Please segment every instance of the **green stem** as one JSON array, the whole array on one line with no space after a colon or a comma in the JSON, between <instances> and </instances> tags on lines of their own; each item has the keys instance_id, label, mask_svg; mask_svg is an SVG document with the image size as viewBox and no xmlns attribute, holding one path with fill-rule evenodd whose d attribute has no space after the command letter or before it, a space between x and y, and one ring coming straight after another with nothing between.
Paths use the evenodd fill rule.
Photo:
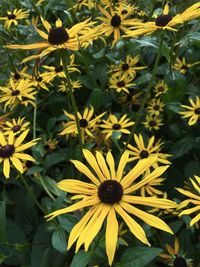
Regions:
<instances>
[{"instance_id":1,"label":"green stem","mask_svg":"<svg viewBox=\"0 0 200 267\"><path fill-rule=\"evenodd\" d=\"M34 202L39 209L42 213L45 213L44 209L42 207L36 198L32 190L25 179L24 178L22 174L19 175L19 176L22 182L27 190L31 196Z\"/></svg>"},{"instance_id":2,"label":"green stem","mask_svg":"<svg viewBox=\"0 0 200 267\"><path fill-rule=\"evenodd\" d=\"M33 115L33 139L36 139L36 127L37 113L37 103L35 98L35 105Z\"/></svg>"},{"instance_id":3,"label":"green stem","mask_svg":"<svg viewBox=\"0 0 200 267\"><path fill-rule=\"evenodd\" d=\"M135 130L140 122L141 117L143 113L145 106L146 103L149 97L151 89L154 83L154 81L157 71L157 69L160 57L163 43L164 37L164 31L161 36L160 42L159 45L158 50L155 61L153 71L152 69L152 74L150 82L145 94L139 110L137 113L135 123L132 127L131 132L124 148L121 154L125 151L127 147L130 142L133 135L135 131Z\"/></svg>"},{"instance_id":4,"label":"green stem","mask_svg":"<svg viewBox=\"0 0 200 267\"><path fill-rule=\"evenodd\" d=\"M67 64L66 51L63 49L62 48L60 55L61 55L61 59L63 64L63 68L66 76L66 81L68 85L69 91L69 95L71 102L75 117L76 124L78 132L79 140L80 145L82 145L81 130L78 117L78 113L76 105L75 96L74 98L73 90L71 82L70 77L68 70Z\"/></svg>"},{"instance_id":5,"label":"green stem","mask_svg":"<svg viewBox=\"0 0 200 267\"><path fill-rule=\"evenodd\" d=\"M39 180L42 186L48 195L52 200L56 200L55 199L54 197L48 189L42 177L40 176L39 175Z\"/></svg>"}]
</instances>

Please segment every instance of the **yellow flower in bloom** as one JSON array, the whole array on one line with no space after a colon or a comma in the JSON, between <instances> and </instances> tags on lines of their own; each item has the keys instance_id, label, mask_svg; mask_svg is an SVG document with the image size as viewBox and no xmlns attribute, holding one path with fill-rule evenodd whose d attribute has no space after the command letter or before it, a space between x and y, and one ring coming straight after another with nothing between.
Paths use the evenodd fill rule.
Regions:
<instances>
[{"instance_id":1,"label":"yellow flower in bloom","mask_svg":"<svg viewBox=\"0 0 200 267\"><path fill-rule=\"evenodd\" d=\"M29 104L33 105L34 106L35 99L35 95L37 92L35 91L33 82L30 82L32 81L26 79L22 79L18 82L13 82L15 81L11 78L9 82L9 87L0 87L0 103L4 103L5 101L5 109L9 107L10 108L12 109L13 108L19 104L27 106Z\"/></svg>"},{"instance_id":2,"label":"yellow flower in bloom","mask_svg":"<svg viewBox=\"0 0 200 267\"><path fill-rule=\"evenodd\" d=\"M125 60L121 61L119 65L111 65L110 68L111 70L108 72L113 72L113 75L111 76L128 76L128 75L133 79L134 79L136 75L136 71L139 70L145 69L147 67L137 66L137 65L139 61L139 56L132 57L129 55L127 55Z\"/></svg>"},{"instance_id":3,"label":"yellow flower in bloom","mask_svg":"<svg viewBox=\"0 0 200 267\"><path fill-rule=\"evenodd\" d=\"M155 137L153 136L149 139L147 145L145 145L144 140L141 134L137 135L138 134L134 134L134 139L137 146L133 146L129 144L128 144L127 148L130 154L129 161L139 160L150 157L156 154L157 156L157 161L153 164L153 168L157 168L159 163L164 164L171 164L169 163L171 162L166 159L170 156L169 154L161 153L160 151L163 144L163 142L159 142L161 141L159 139L156 143L155 141Z\"/></svg>"},{"instance_id":4,"label":"yellow flower in bloom","mask_svg":"<svg viewBox=\"0 0 200 267\"><path fill-rule=\"evenodd\" d=\"M45 73L41 74L41 76L46 83L47 81L47 83L53 80L57 77L63 78L67 78L66 77L63 67L62 61L61 60L60 65L56 66L51 66L43 65L42 67L47 70ZM77 72L81 73L80 72L78 69L76 64L74 64L74 60L75 58L73 53L70 57L70 63L68 65L68 73Z\"/></svg>"},{"instance_id":5,"label":"yellow flower in bloom","mask_svg":"<svg viewBox=\"0 0 200 267\"><path fill-rule=\"evenodd\" d=\"M86 107L82 115L78 111L78 117L81 130L81 134L82 142L84 143L86 136L91 138L94 139L95 137L92 132L94 132L96 125L96 124L100 119L101 117L105 115L106 112L103 113L92 119L92 118L94 114L94 109L91 105L90 108ZM64 114L71 120L68 122L64 123L64 128L60 134L61 135L68 135L72 134L73 135L77 135L78 133L75 117L75 116L71 114L66 111L64 111Z\"/></svg>"},{"instance_id":6,"label":"yellow flower in bloom","mask_svg":"<svg viewBox=\"0 0 200 267\"><path fill-rule=\"evenodd\" d=\"M31 44L24 45L20 44L14 44L6 45L7 48L14 49L32 50L33 49L45 49L36 55L31 56L27 58L22 61L23 63L29 60L38 58L43 57L52 52L58 49L65 49L73 51L77 51L85 42L87 42L92 39L98 34L89 27L95 23L90 22L90 18L73 26L69 29L64 28L60 19L56 19L55 27L53 27L45 20L41 17L42 23L47 32L47 33L44 32L35 27L35 28L38 33L44 40L44 41Z\"/></svg>"},{"instance_id":7,"label":"yellow flower in bloom","mask_svg":"<svg viewBox=\"0 0 200 267\"><path fill-rule=\"evenodd\" d=\"M159 117L155 116L153 116L147 115L146 118L146 120L143 124L145 127L146 128L150 131L154 130L158 130L161 128L159 127L163 125L162 121Z\"/></svg>"},{"instance_id":8,"label":"yellow flower in bloom","mask_svg":"<svg viewBox=\"0 0 200 267\"><path fill-rule=\"evenodd\" d=\"M154 90L155 94L156 93L155 97L157 97L161 95L162 94L166 93L168 91L168 87L166 83L164 81L160 81L155 85Z\"/></svg>"},{"instance_id":9,"label":"yellow flower in bloom","mask_svg":"<svg viewBox=\"0 0 200 267\"><path fill-rule=\"evenodd\" d=\"M21 173L23 173L23 166L21 160L23 161L26 160L30 161L34 161L34 160L30 155L22 153L25 152L23 151L35 145L36 144L38 139L33 140L27 143L22 143L26 137L29 131L29 130L24 131L19 137L15 138L13 132L10 132L8 137L6 138L2 132L0 132L0 161L3 165L3 172L6 178L10 178L10 163L12 163L15 168Z\"/></svg>"},{"instance_id":10,"label":"yellow flower in bloom","mask_svg":"<svg viewBox=\"0 0 200 267\"><path fill-rule=\"evenodd\" d=\"M198 2L185 10L183 13L175 15L174 17L169 14L169 6L170 5L166 4L163 11L163 14L159 16L152 22L142 22L131 28L131 30L127 31L126 34L127 37L133 37L150 34L158 30L163 29L161 30L178 31L173 27L179 24L182 24L186 22L197 18L200 17L200 2Z\"/></svg>"},{"instance_id":11,"label":"yellow flower in bloom","mask_svg":"<svg viewBox=\"0 0 200 267\"><path fill-rule=\"evenodd\" d=\"M187 70L198 64L200 64L200 61L198 61L194 63L190 64L188 62L187 64L184 56L182 59L182 60L177 57L175 62L173 66L172 67L180 72L184 74L188 71Z\"/></svg>"},{"instance_id":12,"label":"yellow flower in bloom","mask_svg":"<svg viewBox=\"0 0 200 267\"><path fill-rule=\"evenodd\" d=\"M166 263L170 266L177 267L193 267L192 261L193 260L186 257L186 254L181 253L180 248L180 244L178 238L176 237L174 242L174 246L173 247L167 244L166 245L166 253L163 253L159 254L159 257L163 258L165 263Z\"/></svg>"},{"instance_id":13,"label":"yellow flower in bloom","mask_svg":"<svg viewBox=\"0 0 200 267\"><path fill-rule=\"evenodd\" d=\"M159 113L163 111L164 103L158 98L154 98L148 103L147 110L148 114L152 116L158 116L161 114Z\"/></svg>"},{"instance_id":14,"label":"yellow flower in bloom","mask_svg":"<svg viewBox=\"0 0 200 267\"><path fill-rule=\"evenodd\" d=\"M191 184L192 182L193 189L190 191L184 189L178 188L176 188L178 192L189 198L183 201L179 204L179 209L181 209L187 207L190 203L194 205L194 207L188 208L187 208L183 211L180 212L179 216L188 215L192 214L196 212L197 212L197 214L190 222L190 227L200 220L200 177L198 176L194 176L194 180L190 178Z\"/></svg>"},{"instance_id":15,"label":"yellow flower in bloom","mask_svg":"<svg viewBox=\"0 0 200 267\"><path fill-rule=\"evenodd\" d=\"M188 122L189 125L191 126L197 123L197 122L200 118L200 99L197 95L196 98L196 102L193 101L195 100L189 99L189 101L191 105L192 106L182 105L180 106L186 109L186 111L182 111L178 113L181 114L183 118L190 118Z\"/></svg>"},{"instance_id":16,"label":"yellow flower in bloom","mask_svg":"<svg viewBox=\"0 0 200 267\"><path fill-rule=\"evenodd\" d=\"M16 25L14 26L18 25L18 20L19 20L23 19L28 18L28 11L24 11L23 9L14 9L14 11L9 11L7 12L7 16L3 17L0 17L0 20L4 20L4 25L5 29L9 30L12 24Z\"/></svg>"},{"instance_id":17,"label":"yellow flower in bloom","mask_svg":"<svg viewBox=\"0 0 200 267\"><path fill-rule=\"evenodd\" d=\"M114 133L119 133L130 134L130 132L127 128L133 125L135 123L129 120L131 119L127 118L127 114L124 114L119 120L115 115L111 114L110 114L107 120L102 120L103 123L98 125L100 126L99 127L104 129L101 132L106 135L105 138L105 140L109 139L112 135Z\"/></svg>"},{"instance_id":18,"label":"yellow flower in bloom","mask_svg":"<svg viewBox=\"0 0 200 267\"><path fill-rule=\"evenodd\" d=\"M69 89L67 84L65 83L67 82L62 81L60 85L58 87L58 91L63 92L67 92ZM81 85L80 81L72 81L71 79L71 82L72 90L76 89L80 89L82 85Z\"/></svg>"},{"instance_id":19,"label":"yellow flower in bloom","mask_svg":"<svg viewBox=\"0 0 200 267\"><path fill-rule=\"evenodd\" d=\"M149 225L172 234L172 232L168 225L160 219L142 210L141 206L157 207L162 209L169 208L174 208L178 205L172 201L154 197L144 197L135 195L138 189L156 177L161 176L168 166L159 167L147 176L144 180L136 182L136 179L144 172L155 162L156 158L154 157L142 160L124 176L123 173L128 161L129 154L126 150L122 155L117 170L115 167L115 161L111 152L108 152L104 158L100 152L96 152L95 157L89 150L83 150L83 154L90 168L78 160L72 160L72 162L78 170L86 176L90 181L89 183L73 179L67 179L60 181L57 185L60 189L76 195L72 199L82 198L80 201L70 206L53 212L46 216L49 220L59 215L90 207L90 208L80 221L74 227L70 233L68 244L68 250L77 240L76 247L76 253L83 243L86 251L95 237L100 231L105 220L107 221L105 237L106 249L109 264L112 265L117 245L119 224L117 218L116 213L124 220L132 234L142 242L150 246L144 231L140 225L133 217L134 216L140 219ZM140 204L140 209L135 206Z\"/></svg>"},{"instance_id":20,"label":"yellow flower in bloom","mask_svg":"<svg viewBox=\"0 0 200 267\"><path fill-rule=\"evenodd\" d=\"M109 88L114 90L118 93L123 91L127 93L129 93L129 90L127 90L135 85L133 82L132 84L133 78L129 76L116 77L118 76L111 76L109 80Z\"/></svg>"},{"instance_id":21,"label":"yellow flower in bloom","mask_svg":"<svg viewBox=\"0 0 200 267\"><path fill-rule=\"evenodd\" d=\"M125 93L123 94L119 97L119 103L121 103L121 104L129 107L129 109L134 111L138 109L140 105L140 100L139 102L138 98L142 93L133 94L129 93L130 94Z\"/></svg>"},{"instance_id":22,"label":"yellow flower in bloom","mask_svg":"<svg viewBox=\"0 0 200 267\"><path fill-rule=\"evenodd\" d=\"M14 135L18 135L20 133L26 131L30 123L28 122L24 122L25 118L26 117L20 118L20 117L17 119L12 119L12 121L6 121L5 123L5 127L4 125L3 131L5 135L10 135L8 134L12 131Z\"/></svg>"},{"instance_id":23,"label":"yellow flower in bloom","mask_svg":"<svg viewBox=\"0 0 200 267\"><path fill-rule=\"evenodd\" d=\"M137 21L137 23L141 21L137 19L128 19L128 17L130 14L129 12L125 12L125 13L122 12L123 8L123 4L122 3L116 11L111 6L109 12L105 9L99 5L98 7L101 12L105 17L100 17L96 18L103 22L101 25L100 29L100 33L106 35L104 36L109 36L112 34L114 34L114 39L112 43L112 45L113 47L120 38L120 33L121 31L126 33L127 29L128 30L127 26L133 26Z\"/></svg>"},{"instance_id":24,"label":"yellow flower in bloom","mask_svg":"<svg viewBox=\"0 0 200 267\"><path fill-rule=\"evenodd\" d=\"M14 73L11 73L11 78L16 82L21 80L22 79L27 79L31 80L31 78L32 78L30 74L27 73L27 71L28 67L26 66L21 69L22 70L16 69Z\"/></svg>"},{"instance_id":25,"label":"yellow flower in bloom","mask_svg":"<svg viewBox=\"0 0 200 267\"><path fill-rule=\"evenodd\" d=\"M58 141L55 139L50 139L52 138L48 139L49 140L45 141L44 148L45 152L47 152L53 150L57 148Z\"/></svg>"}]
</instances>

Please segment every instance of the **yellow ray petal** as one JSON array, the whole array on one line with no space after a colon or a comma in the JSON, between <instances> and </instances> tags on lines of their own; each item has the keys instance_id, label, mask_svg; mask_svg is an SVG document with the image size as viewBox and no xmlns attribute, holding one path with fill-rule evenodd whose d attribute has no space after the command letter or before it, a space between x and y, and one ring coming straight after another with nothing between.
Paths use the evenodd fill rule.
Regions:
<instances>
[{"instance_id":1,"label":"yellow ray petal","mask_svg":"<svg viewBox=\"0 0 200 267\"><path fill-rule=\"evenodd\" d=\"M23 173L23 166L21 162L18 158L15 157L11 157L10 159L16 169L21 173Z\"/></svg>"},{"instance_id":2,"label":"yellow ray petal","mask_svg":"<svg viewBox=\"0 0 200 267\"><path fill-rule=\"evenodd\" d=\"M6 178L9 178L10 174L10 163L8 158L5 158L3 162L3 172Z\"/></svg>"},{"instance_id":3,"label":"yellow ray petal","mask_svg":"<svg viewBox=\"0 0 200 267\"><path fill-rule=\"evenodd\" d=\"M97 187L92 184L76 180L72 179L65 179L56 184L58 188L66 192L78 194L85 194L92 195L96 194L97 196Z\"/></svg>"},{"instance_id":4,"label":"yellow ray petal","mask_svg":"<svg viewBox=\"0 0 200 267\"><path fill-rule=\"evenodd\" d=\"M117 179L120 183L123 173L124 169L128 161L129 156L129 152L126 150L122 155L120 159L117 171Z\"/></svg>"}]
</instances>

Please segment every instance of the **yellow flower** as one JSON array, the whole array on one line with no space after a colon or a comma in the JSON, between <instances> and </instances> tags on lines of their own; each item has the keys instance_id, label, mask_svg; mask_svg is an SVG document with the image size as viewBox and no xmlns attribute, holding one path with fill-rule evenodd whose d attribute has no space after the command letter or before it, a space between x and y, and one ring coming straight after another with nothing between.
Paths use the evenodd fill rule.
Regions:
<instances>
[{"instance_id":1,"label":"yellow flower","mask_svg":"<svg viewBox=\"0 0 200 267\"><path fill-rule=\"evenodd\" d=\"M31 56L23 60L22 63L26 62L26 61L38 58L43 57L56 50L61 49L65 49L73 51L77 51L85 43L87 43L95 37L98 34L89 27L95 23L89 22L90 18L73 26L69 29L64 28L60 19L57 19L56 23L54 28L45 20L41 17L42 23L47 32L47 33L44 32L35 27L35 28L38 33L44 40L44 41L31 44L24 45L20 44L12 44L4 46L11 49L21 49L25 50L40 49L45 49L36 55Z\"/></svg>"},{"instance_id":2,"label":"yellow flower","mask_svg":"<svg viewBox=\"0 0 200 267\"><path fill-rule=\"evenodd\" d=\"M24 122L25 118L26 117L20 118L20 117L16 120L17 119L12 119L12 121L6 121L5 124L4 129L3 127L4 135L10 135L8 134L12 131L14 135L18 135L20 133L26 131L30 123L28 122Z\"/></svg>"},{"instance_id":3,"label":"yellow flower","mask_svg":"<svg viewBox=\"0 0 200 267\"><path fill-rule=\"evenodd\" d=\"M168 225L158 218L142 210L141 206L157 207L162 209L169 208L174 208L178 205L172 201L154 197L145 197L133 195L139 188L147 183L152 179L161 175L168 167L159 167L145 178L144 180L136 182L136 179L152 165L156 159L155 158L145 159L140 162L124 176L123 174L128 160L129 154L126 150L122 155L116 171L115 166L115 161L111 152L107 152L105 159L100 152L96 152L95 157L89 150L83 150L84 157L89 165L89 169L85 164L77 160L72 160L72 162L78 170L86 176L90 181L89 183L73 179L67 179L60 181L57 185L60 189L76 195L72 199L82 198L80 201L70 206L53 212L46 216L49 220L59 215L90 207L90 208L80 221L74 227L70 233L68 244L68 250L77 240L76 247L76 253L83 243L86 251L95 237L100 231L105 220L107 222L105 235L106 251L108 258L109 265L112 265L116 249L118 237L119 226L117 218L117 214L122 218L127 225L131 233L142 242L150 246L150 244L146 237L145 233L140 224L133 219L133 215L152 226L172 234L172 232ZM135 206L140 204L140 209Z\"/></svg>"},{"instance_id":4,"label":"yellow flower","mask_svg":"<svg viewBox=\"0 0 200 267\"><path fill-rule=\"evenodd\" d=\"M116 77L118 76L111 76L109 80L109 88L114 90L118 93L123 91L127 93L129 93L129 90L127 90L135 85L133 82L132 84L133 78L129 76Z\"/></svg>"},{"instance_id":5,"label":"yellow flower","mask_svg":"<svg viewBox=\"0 0 200 267\"><path fill-rule=\"evenodd\" d=\"M156 93L155 97L157 97L161 95L162 94L166 93L168 91L168 87L166 83L164 81L160 81L155 85L154 90L155 94Z\"/></svg>"},{"instance_id":6,"label":"yellow flower","mask_svg":"<svg viewBox=\"0 0 200 267\"><path fill-rule=\"evenodd\" d=\"M26 66L21 69L22 70L16 69L14 73L11 73L11 78L16 82L21 80L22 79L27 79L31 80L31 75L27 73L27 71L28 67Z\"/></svg>"},{"instance_id":7,"label":"yellow flower","mask_svg":"<svg viewBox=\"0 0 200 267\"><path fill-rule=\"evenodd\" d=\"M163 14L159 16L152 22L142 22L137 24L136 26L132 27L132 30L127 31L126 34L127 37L134 37L142 35L147 35L161 29L161 30L178 31L173 27L179 24L182 24L188 21L198 18L200 15L200 4L199 2L195 4L186 9L184 12L175 16L174 17L169 14L169 6L167 3L164 7Z\"/></svg>"},{"instance_id":8,"label":"yellow flower","mask_svg":"<svg viewBox=\"0 0 200 267\"><path fill-rule=\"evenodd\" d=\"M27 106L28 104L35 105L35 94L37 93L33 87L34 83L26 79L22 79L18 82L13 82L15 81L11 78L9 82L9 87L0 87L0 103L4 103L5 101L5 109L9 108L12 109L19 104Z\"/></svg>"},{"instance_id":9,"label":"yellow flower","mask_svg":"<svg viewBox=\"0 0 200 267\"><path fill-rule=\"evenodd\" d=\"M90 108L86 107L82 116L78 111L78 117L81 130L81 134L82 142L84 143L86 137L89 137L93 139L96 137L93 134L94 129L95 131L96 124L100 119L101 117L105 115L106 112L103 113L92 119L92 118L94 114L94 109L91 105ZM60 134L61 135L77 135L78 133L75 117L75 116L71 114L66 111L64 111L64 114L71 120L68 122L64 123L64 128Z\"/></svg>"},{"instance_id":10,"label":"yellow flower","mask_svg":"<svg viewBox=\"0 0 200 267\"><path fill-rule=\"evenodd\" d=\"M60 65L56 66L51 66L43 65L42 67L47 70L46 72L41 74L40 76L42 77L44 81L48 83L55 79L56 77L65 78L66 78L66 76L63 67L62 61L61 60ZM68 65L68 73L77 72L81 73L80 72L77 68L77 65L73 63L75 58L73 53L70 57L70 63Z\"/></svg>"},{"instance_id":11,"label":"yellow flower","mask_svg":"<svg viewBox=\"0 0 200 267\"><path fill-rule=\"evenodd\" d=\"M58 91L63 92L67 92L69 89L67 84L66 86L66 82L62 81L60 85L58 87ZM72 81L71 79L71 85L73 90L76 89L80 89L82 85L81 85L80 81Z\"/></svg>"},{"instance_id":12,"label":"yellow flower","mask_svg":"<svg viewBox=\"0 0 200 267\"><path fill-rule=\"evenodd\" d=\"M75 9L81 9L83 7L87 7L89 9L95 8L96 6L96 5L95 1L91 0L77 0L75 5L72 7Z\"/></svg>"},{"instance_id":13,"label":"yellow flower","mask_svg":"<svg viewBox=\"0 0 200 267\"><path fill-rule=\"evenodd\" d=\"M0 20L4 20L4 26L6 30L9 30L12 24L14 24L16 27L18 24L18 20L25 19L23 18L28 18L28 11L24 11L23 9L14 9L14 11L7 11L7 16L5 17L0 17Z\"/></svg>"},{"instance_id":14,"label":"yellow flower","mask_svg":"<svg viewBox=\"0 0 200 267\"><path fill-rule=\"evenodd\" d=\"M159 254L159 257L163 258L165 263L166 263L170 266L179 267L177 266L186 267L193 267L192 260L193 259L186 258L186 255L181 253L180 248L180 244L178 239L176 236L174 243L174 247L170 246L171 245L166 244L166 253L163 253Z\"/></svg>"},{"instance_id":15,"label":"yellow flower","mask_svg":"<svg viewBox=\"0 0 200 267\"><path fill-rule=\"evenodd\" d=\"M200 99L197 95L196 98L196 102L193 101L195 100L189 99L189 101L191 105L191 106L182 105L180 106L188 110L185 111L182 111L178 113L181 114L183 118L190 118L188 122L189 125L191 126L197 123L197 122L200 118Z\"/></svg>"},{"instance_id":16,"label":"yellow flower","mask_svg":"<svg viewBox=\"0 0 200 267\"><path fill-rule=\"evenodd\" d=\"M119 97L119 103L121 103L123 105L128 106L130 110L137 111L140 105L140 100L139 102L138 98L142 93L133 94L129 93L130 94L124 93Z\"/></svg>"},{"instance_id":17,"label":"yellow flower","mask_svg":"<svg viewBox=\"0 0 200 267\"><path fill-rule=\"evenodd\" d=\"M198 64L200 64L200 61L194 62L196 63L190 64L186 63L185 57L182 58L182 60L177 57L175 62L173 66L172 67L182 73L185 74L188 70L189 69Z\"/></svg>"},{"instance_id":18,"label":"yellow flower","mask_svg":"<svg viewBox=\"0 0 200 267\"><path fill-rule=\"evenodd\" d=\"M158 98L154 98L148 103L147 110L147 111L150 116L158 116L161 114L159 113L163 111L164 103Z\"/></svg>"},{"instance_id":19,"label":"yellow flower","mask_svg":"<svg viewBox=\"0 0 200 267\"><path fill-rule=\"evenodd\" d=\"M112 135L114 133L119 133L130 134L130 132L127 128L133 125L135 123L129 120L131 119L127 118L127 114L124 114L119 120L114 114L110 114L107 120L102 120L103 123L98 125L100 128L104 128L103 129L101 132L104 134L106 134L105 139L105 140L109 139ZM120 136L119 137L120 139Z\"/></svg>"},{"instance_id":20,"label":"yellow flower","mask_svg":"<svg viewBox=\"0 0 200 267\"><path fill-rule=\"evenodd\" d=\"M6 138L2 132L0 132L0 163L3 163L3 172L6 178L10 178L10 163L12 163L17 170L21 173L23 173L23 166L21 160L35 161L30 155L22 153L25 150L35 145L36 144L38 139L33 140L27 143L23 144L22 143L26 137L29 131L29 130L24 131L19 137L15 138L13 132L10 132L8 137Z\"/></svg>"},{"instance_id":21,"label":"yellow flower","mask_svg":"<svg viewBox=\"0 0 200 267\"><path fill-rule=\"evenodd\" d=\"M136 75L136 71L139 70L145 69L147 67L142 67L137 66L137 65L139 61L139 56L132 57L129 55L127 55L125 60L121 61L119 65L111 65L110 67L110 71L108 72L113 72L113 75L111 76L129 76L133 79L134 79Z\"/></svg>"},{"instance_id":22,"label":"yellow flower","mask_svg":"<svg viewBox=\"0 0 200 267\"><path fill-rule=\"evenodd\" d=\"M191 182L193 187L191 191L179 188L176 188L178 192L179 192L189 198L183 201L179 204L179 209L181 209L187 207L185 210L180 212L179 216L188 215L192 214L196 212L197 212L197 214L190 222L190 227L200 220L200 177L198 176L194 176L194 179L189 178ZM194 207L188 208L188 206L190 203L194 205ZM194 192L194 193L192 192L193 190Z\"/></svg>"},{"instance_id":23,"label":"yellow flower","mask_svg":"<svg viewBox=\"0 0 200 267\"><path fill-rule=\"evenodd\" d=\"M153 164L152 168L157 168L159 163L164 164L171 164L169 163L171 162L166 159L170 156L169 154L161 153L160 151L163 144L163 142L159 142L161 141L159 139L156 143L155 141L155 137L153 136L149 139L147 145L145 145L143 138L141 134L137 135L138 134L134 134L134 139L137 146L133 146L129 144L128 144L127 148L130 154L129 161L139 160L150 157L156 154L157 156L157 161Z\"/></svg>"},{"instance_id":24,"label":"yellow flower","mask_svg":"<svg viewBox=\"0 0 200 267\"><path fill-rule=\"evenodd\" d=\"M159 117L147 115L146 117L146 121L143 124L145 127L146 128L150 131L154 130L158 130L161 128L159 127L163 125L162 121Z\"/></svg>"},{"instance_id":25,"label":"yellow flower","mask_svg":"<svg viewBox=\"0 0 200 267\"><path fill-rule=\"evenodd\" d=\"M105 17L100 17L96 18L103 22L101 25L100 32L100 33L106 35L104 36L109 36L112 34L114 34L114 39L112 43L112 45L113 47L120 38L120 33L121 31L126 33L127 29L128 30L127 26L133 26L137 21L137 23L141 21L137 19L128 19L128 17L130 14L129 12L125 12L125 13L122 12L123 8L123 4L120 4L120 5L116 11L112 8L114 7L110 7L109 12L105 9L99 5L98 7L101 12Z\"/></svg>"},{"instance_id":26,"label":"yellow flower","mask_svg":"<svg viewBox=\"0 0 200 267\"><path fill-rule=\"evenodd\" d=\"M45 152L48 152L57 148L58 141L55 139L50 139L52 138L48 139L49 140L45 141L44 148Z\"/></svg>"}]
</instances>

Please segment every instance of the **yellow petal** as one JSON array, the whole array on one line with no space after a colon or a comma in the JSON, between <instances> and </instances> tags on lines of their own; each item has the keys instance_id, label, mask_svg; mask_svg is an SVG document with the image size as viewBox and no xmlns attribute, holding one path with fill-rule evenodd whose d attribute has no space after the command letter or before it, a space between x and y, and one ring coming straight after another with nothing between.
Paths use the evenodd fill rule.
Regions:
<instances>
[{"instance_id":1,"label":"yellow petal","mask_svg":"<svg viewBox=\"0 0 200 267\"><path fill-rule=\"evenodd\" d=\"M9 178L10 174L10 164L9 159L5 158L3 162L3 172L6 178Z\"/></svg>"},{"instance_id":2,"label":"yellow petal","mask_svg":"<svg viewBox=\"0 0 200 267\"><path fill-rule=\"evenodd\" d=\"M10 159L16 169L21 173L23 173L23 166L21 162L18 158L15 157L11 157Z\"/></svg>"},{"instance_id":3,"label":"yellow petal","mask_svg":"<svg viewBox=\"0 0 200 267\"><path fill-rule=\"evenodd\" d=\"M120 183L123 173L124 169L128 161L129 156L129 152L126 150L122 155L120 159L120 160L117 171L117 179Z\"/></svg>"}]
</instances>

